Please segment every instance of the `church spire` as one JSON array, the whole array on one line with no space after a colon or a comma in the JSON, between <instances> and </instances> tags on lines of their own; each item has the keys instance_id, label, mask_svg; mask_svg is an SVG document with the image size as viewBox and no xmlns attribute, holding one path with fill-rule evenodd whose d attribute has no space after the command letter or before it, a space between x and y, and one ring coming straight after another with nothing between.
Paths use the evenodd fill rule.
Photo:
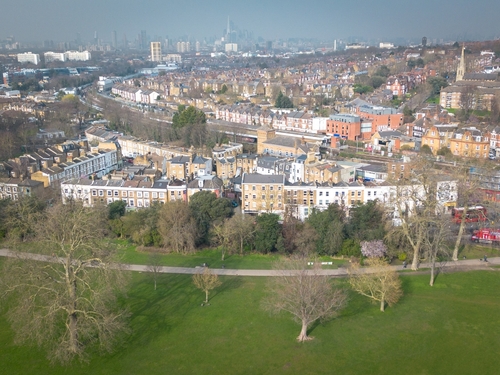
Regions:
<instances>
[{"instance_id":1,"label":"church spire","mask_svg":"<svg viewBox=\"0 0 500 375\"><path fill-rule=\"evenodd\" d=\"M466 69L465 62L465 52L464 54L465 49L465 45L463 45L462 48L461 56L458 68L457 69L456 77L456 81L460 81L463 80L465 73Z\"/></svg>"}]
</instances>

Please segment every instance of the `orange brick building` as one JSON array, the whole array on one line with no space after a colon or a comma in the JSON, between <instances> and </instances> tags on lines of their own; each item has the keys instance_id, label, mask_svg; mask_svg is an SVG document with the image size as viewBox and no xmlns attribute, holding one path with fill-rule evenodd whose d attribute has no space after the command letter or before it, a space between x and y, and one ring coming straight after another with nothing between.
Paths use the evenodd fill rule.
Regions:
<instances>
[{"instance_id":1,"label":"orange brick building","mask_svg":"<svg viewBox=\"0 0 500 375\"><path fill-rule=\"evenodd\" d=\"M372 122L372 129L371 133L373 134L378 131L391 130L395 130L399 128L403 123L403 113L397 113L397 110L395 108L383 107L375 106L364 105L357 107L356 112L363 120L363 122Z\"/></svg>"},{"instance_id":2,"label":"orange brick building","mask_svg":"<svg viewBox=\"0 0 500 375\"><path fill-rule=\"evenodd\" d=\"M327 134L332 135L346 139L354 141L360 138L361 134L361 120L359 116L351 114L337 114L335 115L331 115L329 120L327 120Z\"/></svg>"}]
</instances>

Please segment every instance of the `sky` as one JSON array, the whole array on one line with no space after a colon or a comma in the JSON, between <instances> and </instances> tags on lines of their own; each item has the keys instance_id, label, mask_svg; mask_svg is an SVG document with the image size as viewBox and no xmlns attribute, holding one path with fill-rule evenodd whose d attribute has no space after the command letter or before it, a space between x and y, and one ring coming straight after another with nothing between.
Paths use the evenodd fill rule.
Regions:
<instances>
[{"instance_id":1,"label":"sky","mask_svg":"<svg viewBox=\"0 0 500 375\"><path fill-rule=\"evenodd\" d=\"M229 17L239 29L251 31L255 37L261 36L266 40L294 38L314 38L322 40L344 39L348 37L385 40L420 38L427 35L428 39L463 40L495 39L500 37L500 0L286 0L135 0L3 0L0 9L0 41L12 35L19 41L74 41L78 32L83 40L91 40L96 30L100 39L110 42L113 29L117 31L118 40L122 41L124 33L128 40L134 40L142 29L153 40L156 36L173 38L188 37L201 41L205 38L222 36Z\"/></svg>"}]
</instances>

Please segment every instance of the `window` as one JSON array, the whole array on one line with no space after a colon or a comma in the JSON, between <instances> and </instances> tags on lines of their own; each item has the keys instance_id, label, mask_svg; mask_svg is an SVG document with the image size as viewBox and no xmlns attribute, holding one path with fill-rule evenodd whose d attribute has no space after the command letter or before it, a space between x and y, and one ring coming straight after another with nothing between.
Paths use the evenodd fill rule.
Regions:
<instances>
[{"instance_id":1,"label":"window","mask_svg":"<svg viewBox=\"0 0 500 375\"><path fill-rule=\"evenodd\" d=\"M256 186L254 184L252 187L252 190L256 190Z\"/></svg>"},{"instance_id":2,"label":"window","mask_svg":"<svg viewBox=\"0 0 500 375\"><path fill-rule=\"evenodd\" d=\"M97 194L101 197L105 195L104 194L103 190L99 190L99 194Z\"/></svg>"},{"instance_id":3,"label":"window","mask_svg":"<svg viewBox=\"0 0 500 375\"><path fill-rule=\"evenodd\" d=\"M129 201L129 206L132 207L134 206L134 201L135 200L131 199Z\"/></svg>"},{"instance_id":4,"label":"window","mask_svg":"<svg viewBox=\"0 0 500 375\"><path fill-rule=\"evenodd\" d=\"M108 196L112 196L112 191L110 190L108 190L107 193Z\"/></svg>"},{"instance_id":5,"label":"window","mask_svg":"<svg viewBox=\"0 0 500 375\"><path fill-rule=\"evenodd\" d=\"M114 192L114 196L118 196L119 195L118 191L115 190Z\"/></svg>"},{"instance_id":6,"label":"window","mask_svg":"<svg viewBox=\"0 0 500 375\"><path fill-rule=\"evenodd\" d=\"M265 195L262 195L261 198L263 201L265 199Z\"/></svg>"},{"instance_id":7,"label":"window","mask_svg":"<svg viewBox=\"0 0 500 375\"><path fill-rule=\"evenodd\" d=\"M319 196L323 196L323 192L321 190L319 193Z\"/></svg>"},{"instance_id":8,"label":"window","mask_svg":"<svg viewBox=\"0 0 500 375\"><path fill-rule=\"evenodd\" d=\"M133 197L134 196L134 192L132 191L131 191L127 194L129 194L129 197Z\"/></svg>"},{"instance_id":9,"label":"window","mask_svg":"<svg viewBox=\"0 0 500 375\"><path fill-rule=\"evenodd\" d=\"M158 193L156 192L152 192L152 196L153 198L157 198L158 197Z\"/></svg>"},{"instance_id":10,"label":"window","mask_svg":"<svg viewBox=\"0 0 500 375\"><path fill-rule=\"evenodd\" d=\"M264 190L266 190L266 186L264 184L261 189Z\"/></svg>"},{"instance_id":11,"label":"window","mask_svg":"<svg viewBox=\"0 0 500 375\"><path fill-rule=\"evenodd\" d=\"M142 198L142 192L137 192L137 196L138 198Z\"/></svg>"},{"instance_id":12,"label":"window","mask_svg":"<svg viewBox=\"0 0 500 375\"><path fill-rule=\"evenodd\" d=\"M351 191L351 196L354 197L355 193L354 191Z\"/></svg>"},{"instance_id":13,"label":"window","mask_svg":"<svg viewBox=\"0 0 500 375\"><path fill-rule=\"evenodd\" d=\"M97 196L97 191L96 190L92 190L92 196ZM8 190L6 191L10 191L9 187L8 189L7 187Z\"/></svg>"},{"instance_id":14,"label":"window","mask_svg":"<svg viewBox=\"0 0 500 375\"><path fill-rule=\"evenodd\" d=\"M255 201L256 198L256 194L253 194L252 197Z\"/></svg>"},{"instance_id":15,"label":"window","mask_svg":"<svg viewBox=\"0 0 500 375\"><path fill-rule=\"evenodd\" d=\"M270 186L269 189L270 190L272 191L274 187L272 186Z\"/></svg>"},{"instance_id":16,"label":"window","mask_svg":"<svg viewBox=\"0 0 500 375\"><path fill-rule=\"evenodd\" d=\"M122 195L123 197L127 197L127 192L126 191L122 191Z\"/></svg>"},{"instance_id":17,"label":"window","mask_svg":"<svg viewBox=\"0 0 500 375\"><path fill-rule=\"evenodd\" d=\"M358 191L357 194L358 197L361 196L361 191Z\"/></svg>"}]
</instances>

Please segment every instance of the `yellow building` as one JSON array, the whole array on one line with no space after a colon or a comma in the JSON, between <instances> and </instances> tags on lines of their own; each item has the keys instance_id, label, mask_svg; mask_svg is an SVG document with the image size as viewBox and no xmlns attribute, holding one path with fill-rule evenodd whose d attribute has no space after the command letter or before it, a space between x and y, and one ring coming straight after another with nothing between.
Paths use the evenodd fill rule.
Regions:
<instances>
[{"instance_id":1,"label":"yellow building","mask_svg":"<svg viewBox=\"0 0 500 375\"><path fill-rule=\"evenodd\" d=\"M250 173L244 173L242 177L242 207L243 213L249 213L270 212L280 214L284 211L284 197L285 175L265 175Z\"/></svg>"},{"instance_id":2,"label":"yellow building","mask_svg":"<svg viewBox=\"0 0 500 375\"><path fill-rule=\"evenodd\" d=\"M471 127L458 130L454 135L450 141L450 149L453 155L467 157L481 158L485 159L489 157L490 144L488 135L483 136L479 130Z\"/></svg>"}]
</instances>

